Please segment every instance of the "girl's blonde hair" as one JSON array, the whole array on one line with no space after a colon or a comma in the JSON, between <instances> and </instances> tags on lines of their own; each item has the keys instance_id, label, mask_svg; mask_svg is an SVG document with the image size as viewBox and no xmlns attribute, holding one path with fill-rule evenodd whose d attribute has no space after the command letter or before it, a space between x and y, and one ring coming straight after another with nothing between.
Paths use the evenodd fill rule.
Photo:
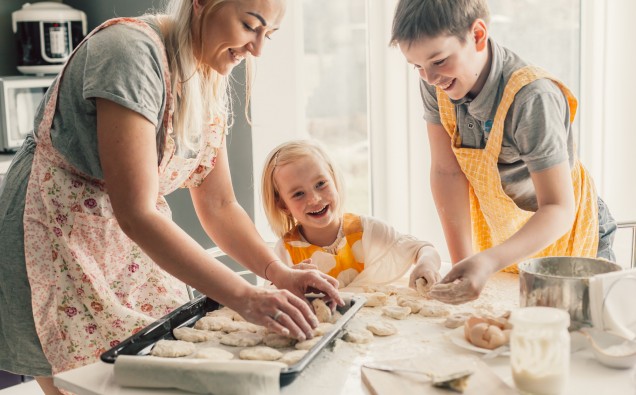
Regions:
<instances>
[{"instance_id":1,"label":"girl's blonde hair","mask_svg":"<svg viewBox=\"0 0 636 395\"><path fill-rule=\"evenodd\" d=\"M335 188L340 197L340 203L338 209L338 215L342 216L343 212L344 197L343 182L341 173L333 161L326 152L316 141L310 140L294 140L283 143L272 150L266 159L262 176L261 191L264 210L271 228L278 237L282 237L296 226L297 222L293 216L283 211L281 198L274 178L275 172L277 167L285 165L307 157L313 157L321 159L328 168L331 176L335 184Z\"/></svg>"},{"instance_id":2,"label":"girl's blonde hair","mask_svg":"<svg viewBox=\"0 0 636 395\"><path fill-rule=\"evenodd\" d=\"M170 27L165 38L171 76L171 86L175 102L175 110L173 116L173 127L176 137L177 146L181 150L196 150L203 130L217 118L227 122L231 111L231 102L229 98L229 86L228 77L218 73L210 67L198 61L194 56L194 52L191 28L193 21L193 0L170 0L166 6L165 12L169 18ZM208 0L203 5L199 35L201 39L199 51L203 53L205 37L201 34L207 22L207 17L220 8L224 3L238 0ZM245 59L246 81L246 109L249 103L250 88L252 80L252 59L248 55Z\"/></svg>"}]
</instances>

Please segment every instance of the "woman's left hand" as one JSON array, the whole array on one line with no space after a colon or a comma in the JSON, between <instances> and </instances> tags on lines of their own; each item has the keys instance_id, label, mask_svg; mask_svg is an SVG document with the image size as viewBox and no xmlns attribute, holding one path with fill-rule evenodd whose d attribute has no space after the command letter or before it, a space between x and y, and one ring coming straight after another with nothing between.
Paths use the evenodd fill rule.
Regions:
<instances>
[{"instance_id":1,"label":"woman's left hand","mask_svg":"<svg viewBox=\"0 0 636 395\"><path fill-rule=\"evenodd\" d=\"M305 294L310 293L323 293L327 300L335 301L338 305L343 306L344 302L340 296L338 290L338 281L332 277L315 269L305 268L302 270L295 270L283 265L279 265L273 274L271 280L274 285L281 289L286 289L305 300Z\"/></svg>"}]
</instances>

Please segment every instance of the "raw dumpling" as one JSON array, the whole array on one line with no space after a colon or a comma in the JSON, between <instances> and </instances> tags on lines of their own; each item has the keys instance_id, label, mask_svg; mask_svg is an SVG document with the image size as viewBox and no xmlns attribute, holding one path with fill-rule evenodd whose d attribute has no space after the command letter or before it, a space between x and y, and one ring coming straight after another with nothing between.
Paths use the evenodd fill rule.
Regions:
<instances>
[{"instance_id":1,"label":"raw dumpling","mask_svg":"<svg viewBox=\"0 0 636 395\"><path fill-rule=\"evenodd\" d=\"M193 353L197 347L192 343L180 340L160 340L156 342L150 353L151 355L161 357L165 357L172 358L185 356Z\"/></svg>"},{"instance_id":2,"label":"raw dumpling","mask_svg":"<svg viewBox=\"0 0 636 395\"><path fill-rule=\"evenodd\" d=\"M240 351L239 355L240 359L247 360L252 360L273 361L277 360L282 357L283 354L279 351L269 347L263 346L256 347L246 348Z\"/></svg>"},{"instance_id":3,"label":"raw dumpling","mask_svg":"<svg viewBox=\"0 0 636 395\"><path fill-rule=\"evenodd\" d=\"M210 347L206 348L199 349L193 357L198 359L221 360L229 360L234 358L234 354L228 351L219 348Z\"/></svg>"},{"instance_id":4,"label":"raw dumpling","mask_svg":"<svg viewBox=\"0 0 636 395\"><path fill-rule=\"evenodd\" d=\"M223 335L220 339L220 343L230 346L245 347L255 346L261 343L263 336L260 334L255 333L246 331L236 331L238 332L233 332Z\"/></svg>"}]
</instances>

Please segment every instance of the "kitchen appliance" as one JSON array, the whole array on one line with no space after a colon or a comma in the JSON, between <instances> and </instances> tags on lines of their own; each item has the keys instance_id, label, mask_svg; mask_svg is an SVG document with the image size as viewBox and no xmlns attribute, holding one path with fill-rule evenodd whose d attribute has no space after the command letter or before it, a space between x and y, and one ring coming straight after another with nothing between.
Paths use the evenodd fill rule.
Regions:
<instances>
[{"instance_id":1,"label":"kitchen appliance","mask_svg":"<svg viewBox=\"0 0 636 395\"><path fill-rule=\"evenodd\" d=\"M546 257L529 259L519 264L520 300L520 307L533 306L540 306L555 307L567 311L570 315L571 323L569 329L576 330L582 327L589 327L593 325L590 307L590 278L594 275L622 270L622 266L603 259L576 257L563 257Z\"/></svg>"},{"instance_id":2,"label":"kitchen appliance","mask_svg":"<svg viewBox=\"0 0 636 395\"><path fill-rule=\"evenodd\" d=\"M12 76L8 77L0 77L0 150L8 152L14 151L21 146L28 133L34 128L34 118L40 102L49 86L53 83L55 77L49 76Z\"/></svg>"},{"instance_id":3,"label":"kitchen appliance","mask_svg":"<svg viewBox=\"0 0 636 395\"><path fill-rule=\"evenodd\" d=\"M42 75L47 74L57 74L61 69L75 47L79 44L86 34L87 25L85 13L64 4L52 2L41 2L33 4L25 3L21 9L12 13L12 27L17 41L18 63L17 68L21 73Z\"/></svg>"}]
</instances>

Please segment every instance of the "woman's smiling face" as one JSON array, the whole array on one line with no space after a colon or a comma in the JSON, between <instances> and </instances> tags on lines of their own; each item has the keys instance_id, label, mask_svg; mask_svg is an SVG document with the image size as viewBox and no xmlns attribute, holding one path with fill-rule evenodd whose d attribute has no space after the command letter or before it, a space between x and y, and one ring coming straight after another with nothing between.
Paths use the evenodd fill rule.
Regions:
<instances>
[{"instance_id":1,"label":"woman's smiling face","mask_svg":"<svg viewBox=\"0 0 636 395\"><path fill-rule=\"evenodd\" d=\"M229 0L222 3L213 9L209 9L209 3L215 0L193 0L193 44L196 58L201 62L209 66L221 75L227 75L248 55L257 57L261 54L265 41L278 29L284 14L284 0Z\"/></svg>"}]
</instances>

